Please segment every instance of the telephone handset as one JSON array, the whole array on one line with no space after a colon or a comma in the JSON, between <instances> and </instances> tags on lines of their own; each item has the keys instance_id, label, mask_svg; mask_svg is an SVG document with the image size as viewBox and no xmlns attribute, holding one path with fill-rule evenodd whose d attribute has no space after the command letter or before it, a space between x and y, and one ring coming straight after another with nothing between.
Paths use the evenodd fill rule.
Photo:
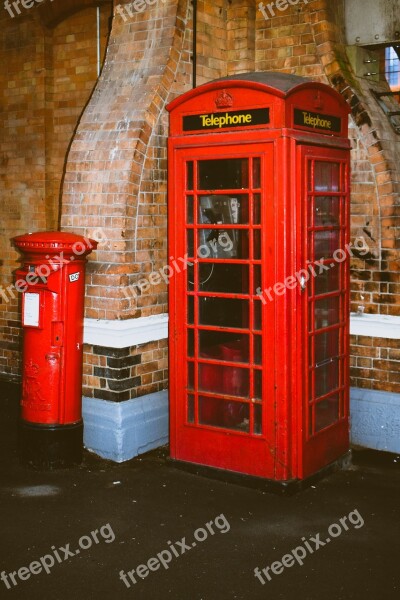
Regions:
<instances>
[{"instance_id":1,"label":"telephone handset","mask_svg":"<svg viewBox=\"0 0 400 600\"><path fill-rule=\"evenodd\" d=\"M238 223L239 211L240 205L238 199L230 196L222 195L215 195L211 196L204 196L199 198L199 223L206 225L234 224ZM209 228L212 230L199 230L199 246L206 247L210 250L209 258L227 259L236 258L238 242L236 230L215 229Z\"/></svg>"}]
</instances>

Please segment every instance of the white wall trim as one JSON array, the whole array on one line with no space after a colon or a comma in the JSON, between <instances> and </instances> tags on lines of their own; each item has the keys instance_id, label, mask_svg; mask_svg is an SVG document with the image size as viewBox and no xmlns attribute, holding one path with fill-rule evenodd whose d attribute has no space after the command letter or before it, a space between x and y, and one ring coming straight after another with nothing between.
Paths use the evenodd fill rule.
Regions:
<instances>
[{"instance_id":1,"label":"white wall trim","mask_svg":"<svg viewBox=\"0 0 400 600\"><path fill-rule=\"evenodd\" d=\"M106 320L84 319L84 343L114 348L124 348L168 338L168 314L162 314L153 316L124 320ZM400 317L394 316L371 314L359 315L353 312L350 319L350 334L355 335L360 335L368 337L378 337L390 339L400 339Z\"/></svg>"},{"instance_id":2,"label":"white wall trim","mask_svg":"<svg viewBox=\"0 0 400 600\"><path fill-rule=\"evenodd\" d=\"M350 320L350 331L351 335L358 335L370 337L377 337L391 339L400 339L400 317L375 314L365 314L359 315L356 313L352 313Z\"/></svg>"},{"instance_id":3,"label":"white wall trim","mask_svg":"<svg viewBox=\"0 0 400 600\"><path fill-rule=\"evenodd\" d=\"M84 343L112 348L125 348L163 339L168 338L168 314L151 316L125 320L106 320L84 319Z\"/></svg>"}]
</instances>

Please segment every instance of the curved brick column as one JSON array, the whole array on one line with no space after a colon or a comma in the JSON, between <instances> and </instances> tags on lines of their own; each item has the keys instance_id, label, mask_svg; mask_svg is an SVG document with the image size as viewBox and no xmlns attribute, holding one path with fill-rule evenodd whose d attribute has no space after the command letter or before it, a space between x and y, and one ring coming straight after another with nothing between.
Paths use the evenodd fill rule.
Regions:
<instances>
[{"instance_id":1,"label":"curved brick column","mask_svg":"<svg viewBox=\"0 0 400 600\"><path fill-rule=\"evenodd\" d=\"M86 316L99 319L124 319L166 312L165 284L152 288L145 294L130 296L124 295L122 287L132 285L145 274L164 266L166 259L166 153L167 119L164 109L166 103L189 83L190 72L188 36L186 30L189 13L188 1L160 0L142 12L135 12L130 4L122 3L114 7L114 18L105 63L97 85L79 123L67 160L62 199L62 229L89 235L97 228L101 228L103 241L91 262L87 291Z\"/></svg>"}]
</instances>

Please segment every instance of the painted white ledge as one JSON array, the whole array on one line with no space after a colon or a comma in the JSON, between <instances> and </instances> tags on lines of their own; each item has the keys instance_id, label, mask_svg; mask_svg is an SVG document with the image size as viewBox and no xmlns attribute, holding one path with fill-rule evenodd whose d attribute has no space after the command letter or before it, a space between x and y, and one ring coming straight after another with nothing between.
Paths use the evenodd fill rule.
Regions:
<instances>
[{"instance_id":1,"label":"painted white ledge","mask_svg":"<svg viewBox=\"0 0 400 600\"><path fill-rule=\"evenodd\" d=\"M126 320L106 320L84 319L84 343L114 348L124 348L168 338L168 314L157 315ZM360 315L353 313L350 319L350 334L355 335L360 335L368 337L379 337L391 339L400 339L400 317L383 315L369 314Z\"/></svg>"},{"instance_id":2,"label":"painted white ledge","mask_svg":"<svg viewBox=\"0 0 400 600\"><path fill-rule=\"evenodd\" d=\"M151 316L125 320L106 320L84 319L84 343L88 344L121 349L167 338L168 336L168 314Z\"/></svg>"},{"instance_id":3,"label":"painted white ledge","mask_svg":"<svg viewBox=\"0 0 400 600\"><path fill-rule=\"evenodd\" d=\"M359 315L356 313L352 313L350 320L350 331L351 335L360 335L370 337L378 337L392 339L400 339L400 317L374 314L367 314Z\"/></svg>"}]
</instances>

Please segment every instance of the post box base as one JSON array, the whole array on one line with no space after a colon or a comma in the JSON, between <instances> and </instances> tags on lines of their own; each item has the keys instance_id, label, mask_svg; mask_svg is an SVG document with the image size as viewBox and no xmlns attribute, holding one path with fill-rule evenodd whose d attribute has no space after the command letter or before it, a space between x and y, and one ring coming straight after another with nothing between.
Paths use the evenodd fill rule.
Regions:
<instances>
[{"instance_id":1,"label":"post box base","mask_svg":"<svg viewBox=\"0 0 400 600\"><path fill-rule=\"evenodd\" d=\"M18 450L21 464L40 470L49 470L67 468L81 464L83 452L83 421L71 425L55 426L50 426L34 424L21 421L19 428Z\"/></svg>"}]
</instances>

